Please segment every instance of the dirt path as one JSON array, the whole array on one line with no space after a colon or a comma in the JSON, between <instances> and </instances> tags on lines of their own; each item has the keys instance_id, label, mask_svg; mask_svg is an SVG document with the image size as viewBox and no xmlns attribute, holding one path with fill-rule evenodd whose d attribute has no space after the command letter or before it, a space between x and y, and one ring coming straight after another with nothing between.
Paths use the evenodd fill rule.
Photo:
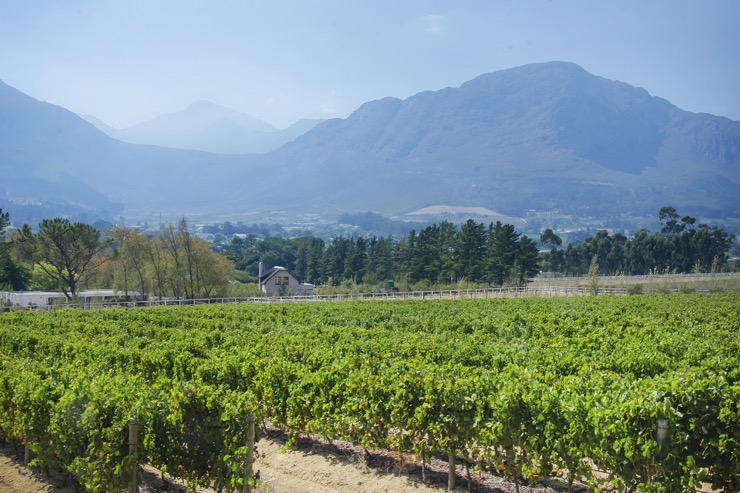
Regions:
<instances>
[{"instance_id":1,"label":"dirt path","mask_svg":"<svg viewBox=\"0 0 740 493\"><path fill-rule=\"evenodd\" d=\"M259 471L262 484L258 493L332 493L347 492L370 493L424 493L439 492L443 489L422 484L419 478L384 471L382 467L366 467L358 457L330 446L321 445L317 447L298 446L281 453L283 442L279 440L263 439L258 444L257 448L259 456L255 464L255 470ZM25 467L20 459L12 455L10 448L0 449L0 493L75 493L72 486L61 487L66 474L54 470L49 480L42 471ZM144 493L164 490L157 471L148 468L140 491ZM186 491L182 485L172 484L170 491ZM199 493L211 493L208 489L198 489Z\"/></svg>"}]
</instances>

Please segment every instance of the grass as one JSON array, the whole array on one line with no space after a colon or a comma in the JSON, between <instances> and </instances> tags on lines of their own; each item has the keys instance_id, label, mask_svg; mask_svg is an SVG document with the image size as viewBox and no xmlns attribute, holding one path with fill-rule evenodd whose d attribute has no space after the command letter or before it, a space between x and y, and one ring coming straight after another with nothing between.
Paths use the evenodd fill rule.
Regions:
<instances>
[{"instance_id":1,"label":"grass","mask_svg":"<svg viewBox=\"0 0 740 493\"><path fill-rule=\"evenodd\" d=\"M730 275L714 274L692 275L677 274L673 275L625 276L598 276L598 288L625 288L629 294L667 293L718 292L733 292L740 291L740 272ZM592 280L586 277L580 278L548 278L535 281L533 285L563 286L588 288Z\"/></svg>"}]
</instances>

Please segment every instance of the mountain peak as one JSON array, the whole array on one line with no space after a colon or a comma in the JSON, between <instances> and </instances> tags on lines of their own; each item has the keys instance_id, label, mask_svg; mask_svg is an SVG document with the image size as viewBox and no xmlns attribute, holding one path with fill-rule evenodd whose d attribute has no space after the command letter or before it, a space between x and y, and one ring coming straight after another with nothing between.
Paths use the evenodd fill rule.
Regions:
<instances>
[{"instance_id":1,"label":"mountain peak","mask_svg":"<svg viewBox=\"0 0 740 493\"><path fill-rule=\"evenodd\" d=\"M441 203L494 210L510 216L521 216L529 210L559 212L559 220L570 221L570 217L599 217L613 221L614 227L623 227L621 217L650 215L667 203L694 216L725 218L740 214L740 122L686 112L632 85L592 75L572 62L548 62L485 74L455 88L421 92L404 100L386 98L364 104L346 119L329 120L274 152L258 156L227 156L127 145L107 138L64 110L0 87L0 156L5 180L0 180L0 195L33 188L26 175L46 180L64 170L112 200L140 210L197 210L204 207L215 213L240 210L332 209L398 212ZM182 112L161 116L157 123L170 118L179 135L163 134L161 138L186 140L191 147L202 136L225 138L234 134L241 143L251 136L265 144L276 132L240 132L232 111L206 101L196 101ZM244 194L245 184L271 183L271 187L253 187Z\"/></svg>"},{"instance_id":2,"label":"mountain peak","mask_svg":"<svg viewBox=\"0 0 740 493\"><path fill-rule=\"evenodd\" d=\"M204 108L209 109L214 108L227 109L210 101L200 99L192 102L185 110L200 109Z\"/></svg>"}]
</instances>

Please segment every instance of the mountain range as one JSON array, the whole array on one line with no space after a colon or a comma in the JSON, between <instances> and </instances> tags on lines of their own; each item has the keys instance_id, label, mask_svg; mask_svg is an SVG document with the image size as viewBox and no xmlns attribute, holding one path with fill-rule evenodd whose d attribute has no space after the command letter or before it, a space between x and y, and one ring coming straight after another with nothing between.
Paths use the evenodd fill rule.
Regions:
<instances>
[{"instance_id":1,"label":"mountain range","mask_svg":"<svg viewBox=\"0 0 740 493\"><path fill-rule=\"evenodd\" d=\"M122 142L110 137L88 122L61 107L35 100L0 82L0 166L4 179L0 187L0 206L5 210L58 209L60 214L141 217L163 209L185 215L236 215L251 211L289 211L319 214L371 210L389 214L405 213L430 205L481 207L514 217L533 209L583 217L654 216L661 206L671 205L684 214L715 218L740 218L740 123L723 117L687 112L637 87L596 76L569 62L548 62L484 74L458 87L420 93L403 100L392 97L366 103L345 119L325 120L273 151L258 155L230 155Z\"/></svg>"},{"instance_id":2,"label":"mountain range","mask_svg":"<svg viewBox=\"0 0 740 493\"><path fill-rule=\"evenodd\" d=\"M282 130L251 116L200 99L181 111L162 115L139 124L121 129L113 128L94 116L80 115L86 120L108 135L124 142L228 154L266 153L278 148L314 127L323 120L315 119L302 119Z\"/></svg>"}]
</instances>

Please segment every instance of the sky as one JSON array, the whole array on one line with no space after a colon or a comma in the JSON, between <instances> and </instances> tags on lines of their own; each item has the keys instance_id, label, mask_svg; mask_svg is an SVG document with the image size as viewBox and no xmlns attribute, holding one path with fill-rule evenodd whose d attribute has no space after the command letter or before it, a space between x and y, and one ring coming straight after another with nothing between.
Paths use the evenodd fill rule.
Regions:
<instances>
[{"instance_id":1,"label":"sky","mask_svg":"<svg viewBox=\"0 0 740 493\"><path fill-rule=\"evenodd\" d=\"M35 98L56 104L80 114L92 115L119 129L168 113L180 111L196 100L206 100L251 115L282 129L300 118L345 118L365 102L390 96L404 98L423 91L455 87L479 75L531 63L558 60L575 62L593 74L642 87L684 109L740 119L740 0L382 0L364 1L342 0L212 0L0 0L0 80Z\"/></svg>"}]
</instances>

